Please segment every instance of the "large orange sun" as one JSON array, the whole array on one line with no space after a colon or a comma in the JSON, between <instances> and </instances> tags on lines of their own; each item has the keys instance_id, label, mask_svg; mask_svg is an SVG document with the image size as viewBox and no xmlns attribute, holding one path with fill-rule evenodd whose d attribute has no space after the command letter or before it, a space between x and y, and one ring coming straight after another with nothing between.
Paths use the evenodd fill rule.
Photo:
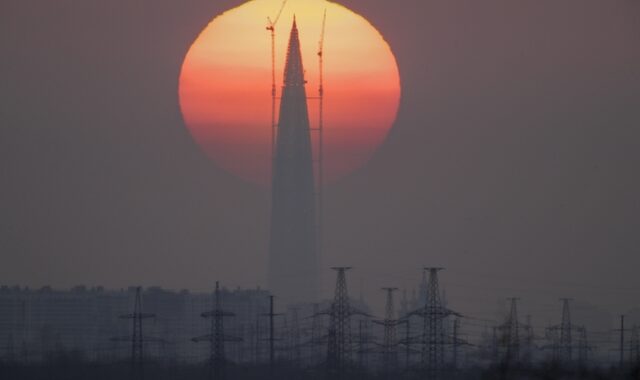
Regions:
<instances>
[{"instance_id":1,"label":"large orange sun","mask_svg":"<svg viewBox=\"0 0 640 380\"><path fill-rule=\"evenodd\" d=\"M325 0L288 0L275 29L277 96L280 92L287 44L294 15L297 19L307 83L308 102L312 129L318 127L318 97L319 75L318 51L324 13L326 9L326 24L324 42L324 176L329 181L342 177L365 164L386 137L396 117L400 96L400 78L395 58L390 48L381 35L367 20L342 6ZM183 64L179 84L179 95L182 114L191 134L204 151L221 167L248 181L263 184L269 184L271 165L271 35L266 29L268 16L275 18L283 0L253 0L214 18L190 47ZM314 155L318 154L317 133L312 132Z\"/></svg>"}]
</instances>

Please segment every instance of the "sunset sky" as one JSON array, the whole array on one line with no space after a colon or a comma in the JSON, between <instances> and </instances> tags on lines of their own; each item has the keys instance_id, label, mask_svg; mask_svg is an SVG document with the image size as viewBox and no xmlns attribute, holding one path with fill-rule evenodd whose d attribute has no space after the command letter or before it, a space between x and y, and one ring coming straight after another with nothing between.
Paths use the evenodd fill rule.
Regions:
<instances>
[{"instance_id":1,"label":"sunset sky","mask_svg":"<svg viewBox=\"0 0 640 380\"><path fill-rule=\"evenodd\" d=\"M360 168L328 185L325 192L325 239L323 293L330 298L336 281L330 266L355 266L349 274L349 290L384 309L382 286L415 287L423 265L446 266L441 278L451 305L462 313L495 315L505 297L522 296L522 314L548 310L540 322L558 320L558 297L571 297L617 315L638 306L639 294L640 158L640 1L587 0L340 0L343 5L364 16L381 34L377 34L362 18L327 7L326 63L327 119L327 139L333 138L333 174L339 176L344 162ZM0 2L0 179L0 284L63 287L85 284L119 288L135 285L211 290L215 279L230 287L265 285L269 234L269 193L263 184L270 115L270 40L265 23L278 12L279 1L263 1L264 9L252 11L241 24L231 16L244 0L33 0ZM316 94L317 55L323 7L312 15L297 9L310 97ZM285 47L294 12L287 7L277 27L278 79L282 76ZM209 58L190 66L192 94L189 113L180 97L186 57L197 51ZM231 54L209 55L207 49L252 51L256 58L224 67ZM372 34L355 45L367 58L342 53L359 31ZM342 91L373 86L378 104ZM354 59L343 67L364 73L360 76L338 71L342 59ZM402 84L399 110L394 116L400 82L393 69L396 61ZM382 60L370 59L367 47L380 47ZM202 35L213 39L195 50L193 43ZM343 120L343 106L354 110L354 120ZM246 46L230 43L234 38L251 40ZM374 66L382 61L391 71Z\"/></svg>"}]
</instances>

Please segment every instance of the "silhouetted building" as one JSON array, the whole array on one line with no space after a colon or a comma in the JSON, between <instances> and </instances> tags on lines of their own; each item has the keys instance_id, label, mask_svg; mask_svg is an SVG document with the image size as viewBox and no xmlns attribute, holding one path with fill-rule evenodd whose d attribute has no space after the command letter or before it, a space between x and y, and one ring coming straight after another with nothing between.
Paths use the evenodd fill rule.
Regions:
<instances>
[{"instance_id":1,"label":"silhouetted building","mask_svg":"<svg viewBox=\"0 0 640 380\"><path fill-rule=\"evenodd\" d=\"M92 360L108 361L128 358L130 345L125 341L115 341L111 338L131 335L131 323L118 317L132 312L135 288L123 290L105 290L101 287L89 288L79 286L69 290L56 290L46 287L36 290L26 288L2 286L0 290L0 358L12 357L23 362L37 362L45 359L50 355L64 351L75 351ZM194 343L190 340L208 329L207 320L201 318L201 313L212 309L213 299L212 293L191 293L185 290L177 292L151 286L142 293L142 311L157 315L144 325L144 336L159 338L152 342L145 343L145 355L150 357L197 362L205 360L208 355L208 348ZM268 292L260 289L222 289L221 296L225 309L237 314L228 326L231 331L247 330L246 351L255 350L256 336L249 337L250 327L256 326L256 317L268 310Z\"/></svg>"},{"instance_id":2,"label":"silhouetted building","mask_svg":"<svg viewBox=\"0 0 640 380\"><path fill-rule=\"evenodd\" d=\"M316 300L318 296L319 281L317 243L317 226L315 200L315 185L312 156L312 149L304 72L297 26L294 18L287 54L273 165L272 182L271 234L269 250L269 289L285 303Z\"/></svg>"}]
</instances>

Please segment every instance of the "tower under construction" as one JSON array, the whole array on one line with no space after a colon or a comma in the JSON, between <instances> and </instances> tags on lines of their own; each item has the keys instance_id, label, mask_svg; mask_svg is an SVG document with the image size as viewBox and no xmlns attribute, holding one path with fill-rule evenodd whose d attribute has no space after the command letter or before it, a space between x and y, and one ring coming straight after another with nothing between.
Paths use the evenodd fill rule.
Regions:
<instances>
[{"instance_id":1,"label":"tower under construction","mask_svg":"<svg viewBox=\"0 0 640 380\"><path fill-rule=\"evenodd\" d=\"M315 184L310 127L303 65L297 25L294 19L290 36L286 60L275 146L273 154L271 223L269 254L269 286L271 291L286 303L314 300L317 296L319 287L316 202Z\"/></svg>"}]
</instances>

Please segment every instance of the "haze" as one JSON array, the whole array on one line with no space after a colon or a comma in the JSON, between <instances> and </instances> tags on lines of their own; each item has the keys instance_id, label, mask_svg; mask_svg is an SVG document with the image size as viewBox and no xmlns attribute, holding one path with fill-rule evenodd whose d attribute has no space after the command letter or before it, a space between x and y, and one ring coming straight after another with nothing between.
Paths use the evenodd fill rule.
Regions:
<instances>
[{"instance_id":1,"label":"haze","mask_svg":"<svg viewBox=\"0 0 640 380\"><path fill-rule=\"evenodd\" d=\"M384 34L399 62L403 93L398 119L385 144L364 168L326 189L326 238L324 266L351 265L357 268L349 274L350 291L356 296L361 292L378 307L382 305L381 286L417 287L422 265L445 266L442 278L450 303L463 313L492 313L505 296L521 296L523 310L536 307L559 319L558 297L572 297L614 314L632 309L640 294L639 175L640 149L640 2L628 0L508 1L347 0L342 3L369 19ZM218 168L199 150L183 123L178 104L177 83L182 61L191 43L211 18L241 1L76 1L12 0L0 4L0 156L0 211L0 283L64 287L80 284L122 287L132 284L210 290L217 279L227 286L255 287L265 282L268 232L268 195L264 189L243 181ZM326 296L333 290L333 274L327 268L323 286ZM267 32L259 25L256 36Z\"/></svg>"}]
</instances>

